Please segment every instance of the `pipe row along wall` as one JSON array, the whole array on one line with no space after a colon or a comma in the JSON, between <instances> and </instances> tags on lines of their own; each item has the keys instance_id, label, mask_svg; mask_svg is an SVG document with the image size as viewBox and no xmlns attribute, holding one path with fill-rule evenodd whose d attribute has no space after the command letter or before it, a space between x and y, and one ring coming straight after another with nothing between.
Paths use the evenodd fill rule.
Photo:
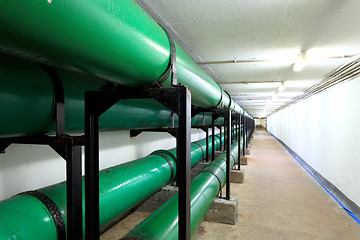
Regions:
<instances>
[{"instance_id":1,"label":"pipe row along wall","mask_svg":"<svg viewBox=\"0 0 360 240\"><path fill-rule=\"evenodd\" d=\"M69 1L36 1L4 0L0 9L0 19L2 23L0 27L0 139L49 135L55 133L56 119L56 87L47 70L49 67L58 76L64 89L65 111L65 129L67 134L84 134L84 92L119 86L146 88L155 84L161 87L171 87L171 78L161 78L168 71L170 59L170 44L168 35L134 0L110 1ZM135 162L105 170L100 173L102 189L99 196L114 196L103 198L101 225L105 225L117 215L134 205L170 181L169 164L158 154L164 154L174 161L175 151L168 151L150 155ZM34 234L34 239L57 239L58 233L48 210L32 196L33 192L16 196L0 203L1 212L0 239L6 239L19 234L28 240ZM177 126L177 117L167 108L153 99L122 99L100 117L100 129L104 131L130 129L150 129ZM179 45L175 43L178 82L186 86L191 90L192 106L209 109L216 108L230 110L252 120L251 116L241 107L183 51ZM151 183L158 181L147 193L131 201L118 192L126 188L122 185L107 185L114 174L127 172L124 177L116 180L135 185L137 178L133 178L134 171L127 171L130 165L134 168L139 167L144 170L143 175L149 177ZM51 199L53 205L61 214L66 228L66 219L65 184L62 183L36 191ZM192 119L192 126L202 126L211 124L212 115L208 113L200 113ZM165 173L154 174L153 167L164 169ZM223 124L224 119L218 118L216 124ZM112 210L115 205L124 209ZM199 151L192 144L191 151ZM138 185L142 189L145 181ZM124 200L124 204L117 203Z\"/></svg>"},{"instance_id":2,"label":"pipe row along wall","mask_svg":"<svg viewBox=\"0 0 360 240\"><path fill-rule=\"evenodd\" d=\"M124 86L148 86L157 82L168 69L170 57L170 44L166 32L132 0L117 1L112 4L105 1L61 1L45 2L39 1L4 1L0 13L0 21L8 23L0 25L0 51L5 55L1 59L2 76L1 101L5 107L1 109L2 123L0 136L18 136L35 134L39 132L48 132L54 124L54 94L51 80L42 67L34 63L39 63L51 66L55 68L64 86L67 121L66 131L83 131L83 107L84 91L95 90L103 86L107 81ZM251 118L235 101L184 52L180 46L176 44L176 53L178 81L192 90L192 105L205 108L229 108L233 111ZM29 111L23 101L30 100L38 103L34 112L27 121L34 129L15 129L27 124L14 122L14 116L24 116ZM122 121L115 121L119 124L114 126L103 120L103 130L112 129L141 128L136 121L133 125L127 125ZM153 123L156 126L164 126L169 117L163 114L160 122ZM32 61L27 63L14 59L9 59L8 55ZM170 77L161 83L165 87L171 87ZM15 100L8 96L19 96L20 100ZM131 111L134 107L135 103L130 103ZM32 8L31 15L27 10ZM140 114L139 119L143 119Z\"/></svg>"},{"instance_id":3,"label":"pipe row along wall","mask_svg":"<svg viewBox=\"0 0 360 240\"><path fill-rule=\"evenodd\" d=\"M176 148L168 150L158 150L146 157L106 169L102 170L99 177L100 189L100 226L103 228L108 226L122 214L129 210L154 193L174 179L176 175ZM0 202L0 239L60 239L61 234L56 226L56 222L49 210L39 199L33 196L33 192L25 192L4 201ZM66 228L66 183L62 182L42 189L36 190L53 201L61 214L60 218L64 221L64 225ZM205 158L206 148L206 140L202 139L191 144L191 168ZM227 171L222 169L225 163L224 153L211 164L214 165L221 163L221 169L216 171ZM220 146L220 136L216 135L214 141L216 151ZM231 151L232 156L231 160L232 166L238 154L233 151L238 150L233 147ZM212 140L209 143L209 151L212 151ZM224 135L222 135L222 145L224 142ZM222 163L217 160L222 158ZM222 183L226 182L222 177Z\"/></svg>"},{"instance_id":4,"label":"pipe row along wall","mask_svg":"<svg viewBox=\"0 0 360 240\"><path fill-rule=\"evenodd\" d=\"M191 208L192 212L191 217L191 235L193 236L203 220L211 205L221 189L226 184L226 153L223 153L216 158L213 162L202 169L194 178L191 183L192 184L191 193ZM178 229L178 194L176 194L153 213L122 239L125 240L135 239L152 240L160 240L177 239ZM233 167L238 156L238 143L236 140L231 147L230 160L231 161L230 166Z\"/></svg>"}]
</instances>

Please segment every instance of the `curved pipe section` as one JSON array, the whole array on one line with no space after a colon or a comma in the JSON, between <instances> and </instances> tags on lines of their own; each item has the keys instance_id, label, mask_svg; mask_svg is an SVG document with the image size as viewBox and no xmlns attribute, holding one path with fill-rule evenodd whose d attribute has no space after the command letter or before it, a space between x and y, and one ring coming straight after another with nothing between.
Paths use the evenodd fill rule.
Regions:
<instances>
[{"instance_id":1,"label":"curved pipe section","mask_svg":"<svg viewBox=\"0 0 360 240\"><path fill-rule=\"evenodd\" d=\"M209 209L213 201L222 187L224 186L226 179L226 152L216 158L216 160L204 168L191 182L191 236L195 233ZM176 194L128 234L122 239L127 240L133 239L150 240L173 240L178 239L178 194ZM238 155L238 142L236 141L231 148L231 166L233 166Z\"/></svg>"},{"instance_id":2,"label":"curved pipe section","mask_svg":"<svg viewBox=\"0 0 360 240\"><path fill-rule=\"evenodd\" d=\"M103 227L110 223L120 215L133 207L170 182L172 177L176 176L176 149L156 151L146 157L100 171L99 177L100 201L100 225ZM58 234L54 219L48 210L40 200L31 195L24 193L0 202L0 239L33 239L39 240L58 239ZM39 190L37 190L52 200L60 211L66 227L66 183L62 182ZM205 141L201 140L191 144L191 166L195 165L204 158L204 149L206 149ZM216 147L220 144L220 138L216 136Z\"/></svg>"}]
</instances>

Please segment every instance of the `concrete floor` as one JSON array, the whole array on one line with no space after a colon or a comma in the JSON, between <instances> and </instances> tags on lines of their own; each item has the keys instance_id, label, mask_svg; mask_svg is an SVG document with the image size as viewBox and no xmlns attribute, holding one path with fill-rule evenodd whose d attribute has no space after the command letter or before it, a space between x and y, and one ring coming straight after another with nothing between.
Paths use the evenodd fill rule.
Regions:
<instances>
[{"instance_id":1,"label":"concrete floor","mask_svg":"<svg viewBox=\"0 0 360 240\"><path fill-rule=\"evenodd\" d=\"M231 195L237 196L239 200L238 221L237 225L229 225L210 222L203 222L192 240L239 239L263 240L268 239L312 239L335 239L360 240L360 227L336 202L296 161L281 145L264 130L257 130L254 136L251 153L248 159L248 165L243 167L245 171L245 184L231 184ZM148 214L136 212L123 221L122 221L101 236L102 240L118 239L143 220Z\"/></svg>"}]
</instances>

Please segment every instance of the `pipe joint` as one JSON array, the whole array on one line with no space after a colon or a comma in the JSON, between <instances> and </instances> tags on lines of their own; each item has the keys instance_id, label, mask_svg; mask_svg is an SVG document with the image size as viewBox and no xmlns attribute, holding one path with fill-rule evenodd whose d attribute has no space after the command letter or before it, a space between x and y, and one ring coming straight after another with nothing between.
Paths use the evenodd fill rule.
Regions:
<instances>
[{"instance_id":1,"label":"pipe joint","mask_svg":"<svg viewBox=\"0 0 360 240\"><path fill-rule=\"evenodd\" d=\"M220 166L220 169L217 165L213 164L211 164L207 166L203 168L203 169L199 174L203 172L208 172L214 175L217 179L219 183L219 190L225 185L226 173Z\"/></svg>"},{"instance_id":2,"label":"pipe joint","mask_svg":"<svg viewBox=\"0 0 360 240\"><path fill-rule=\"evenodd\" d=\"M51 199L46 195L40 192L40 191L35 190L33 191L29 191L22 193L18 194L18 195L22 194L26 194L31 196L39 200L44 206L50 214L53 220L54 224L56 228L58 240L65 240L66 238L66 233L64 220L62 215L58 207L52 199Z\"/></svg>"},{"instance_id":3,"label":"pipe joint","mask_svg":"<svg viewBox=\"0 0 360 240\"><path fill-rule=\"evenodd\" d=\"M195 142L191 143L196 145L201 149L202 153L202 159L206 157L206 156L205 152L203 148L199 143Z\"/></svg>"},{"instance_id":4,"label":"pipe joint","mask_svg":"<svg viewBox=\"0 0 360 240\"><path fill-rule=\"evenodd\" d=\"M172 182L176 174L176 169L175 162L176 158L173 154L168 151L164 150L159 150L152 153L150 154L153 155L157 155L165 159L169 165L171 170L171 180ZM168 157L166 156L170 156L172 159L172 160Z\"/></svg>"}]
</instances>

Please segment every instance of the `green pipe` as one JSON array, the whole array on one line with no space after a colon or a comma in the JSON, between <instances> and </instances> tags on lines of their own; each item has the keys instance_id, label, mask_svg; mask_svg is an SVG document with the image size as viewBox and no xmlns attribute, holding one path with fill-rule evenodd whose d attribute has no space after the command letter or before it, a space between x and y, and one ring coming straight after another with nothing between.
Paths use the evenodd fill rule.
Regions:
<instances>
[{"instance_id":1,"label":"green pipe","mask_svg":"<svg viewBox=\"0 0 360 240\"><path fill-rule=\"evenodd\" d=\"M166 72L170 58L170 43L166 33L134 0L110 1L92 1L80 0L76 1L66 0L58 1L54 0L40 1L2 0L0 11L0 21L5 24L0 25L0 52L10 55L51 66L74 73L89 77L117 83L126 86L147 86L159 81L160 77ZM206 74L187 54L180 46L176 44L178 81L191 89L192 93L192 104L200 107L209 108L215 107L236 109L236 104L231 104L230 98L211 77ZM162 84L170 88L170 77Z\"/></svg>"},{"instance_id":2,"label":"green pipe","mask_svg":"<svg viewBox=\"0 0 360 240\"><path fill-rule=\"evenodd\" d=\"M176 149L172 149L168 151L164 150L156 151L146 157L100 171L99 182L100 198L100 223L101 227L108 225L121 214L127 211L171 181L171 172L170 161L173 168L173 176L176 176ZM57 239L57 231L54 224L54 220L47 209L37 198L25 193L0 202L0 239L34 239L38 240L45 239ZM39 190L53 201L59 209L66 225L66 182L62 182ZM204 158L204 151L206 147L205 141L201 140L191 144L191 165L193 166ZM83 193L83 216L84 214L84 195ZM216 142L220 141L220 137L216 137ZM169 162L164 158L165 156Z\"/></svg>"},{"instance_id":3,"label":"green pipe","mask_svg":"<svg viewBox=\"0 0 360 240\"><path fill-rule=\"evenodd\" d=\"M80 0L75 2L70 0L41 2L37 1L11 1L3 0L0 12L0 21L5 23L0 26L0 51L6 54L53 66L58 68L88 76L94 77L128 86L144 86L152 84L158 81L162 74L166 72L170 57L170 44L166 33L134 0L110 1L90 1ZM182 50L180 46L176 45L177 55L177 71L180 82L192 89L193 93L193 103L202 107L215 107L221 99L221 87L214 81ZM167 79L164 85L169 87L171 79Z\"/></svg>"},{"instance_id":4,"label":"green pipe","mask_svg":"<svg viewBox=\"0 0 360 240\"><path fill-rule=\"evenodd\" d=\"M226 181L226 152L217 157L215 161L203 168L203 170L192 180L191 187L191 237L195 233L209 209L213 201L222 187L223 187ZM128 234L126 235L124 239L159 240L173 240L178 239L178 194L176 194ZM238 143L236 140L231 147L231 166L233 166L238 155Z\"/></svg>"},{"instance_id":5,"label":"green pipe","mask_svg":"<svg viewBox=\"0 0 360 240\"><path fill-rule=\"evenodd\" d=\"M49 78L43 70L36 64L0 55L0 80L2 84L0 91L0 100L3 106L0 110L0 121L1 119L0 134L1 137L9 137L28 136L40 133L54 132L55 125L54 110L54 98L53 87ZM142 128L153 128L167 126L171 126L171 111L159 103L152 99L135 99L133 100L122 100L100 117L100 129L105 130L137 129ZM103 86L104 82L100 80L81 78L59 71L59 74L64 86L65 96L66 126L67 132L83 132L84 103L83 100L85 91L95 90ZM193 125L197 126L205 124L211 124L211 115L208 113L201 113L192 120ZM221 124L223 123L223 117L216 121ZM37 103L32 105L30 109L29 103ZM177 124L177 117L174 122Z\"/></svg>"},{"instance_id":6,"label":"green pipe","mask_svg":"<svg viewBox=\"0 0 360 240\"><path fill-rule=\"evenodd\" d=\"M54 91L49 77L38 64L7 57L0 54L0 80L1 84L0 93L0 102L2 107L0 109L0 137L12 137L29 136L41 133L53 133L55 130L55 121L54 112L55 108ZM152 99L134 99L130 100L121 100L100 117L100 130L117 130L151 128L170 127L172 124L171 111L163 105ZM64 87L65 101L66 133L79 132L83 132L84 128L84 92L98 89L103 86L105 82L101 80L86 78L84 77L80 78L62 71L58 71ZM211 113L200 113L192 119L192 125L195 126L207 125L211 124ZM216 120L218 124L223 124L223 117ZM175 118L175 127L177 124L177 115Z\"/></svg>"}]
</instances>

